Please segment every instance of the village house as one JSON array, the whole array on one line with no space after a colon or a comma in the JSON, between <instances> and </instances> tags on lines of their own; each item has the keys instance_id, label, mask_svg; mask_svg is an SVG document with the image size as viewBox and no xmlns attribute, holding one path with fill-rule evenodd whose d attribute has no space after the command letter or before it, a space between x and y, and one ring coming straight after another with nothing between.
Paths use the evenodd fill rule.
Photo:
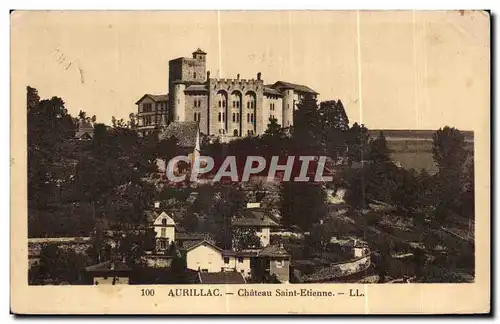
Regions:
<instances>
[{"instance_id":1,"label":"village house","mask_svg":"<svg viewBox=\"0 0 500 324\"><path fill-rule=\"evenodd\" d=\"M88 121L83 119L80 119L77 124L77 129L75 133L75 139L80 140L91 140L93 137L93 128L92 124Z\"/></svg>"},{"instance_id":2,"label":"village house","mask_svg":"<svg viewBox=\"0 0 500 324\"><path fill-rule=\"evenodd\" d=\"M110 285L125 284L129 284L130 275L132 270L123 262L115 260L111 260L105 262L90 266L86 267L84 270L84 283L95 285Z\"/></svg>"},{"instance_id":3,"label":"village house","mask_svg":"<svg viewBox=\"0 0 500 324\"><path fill-rule=\"evenodd\" d=\"M186 257L186 263L188 269L206 273L229 272L236 272L240 273L245 277L251 277L251 264L250 259L257 254L249 252L237 252L228 250L224 250L218 247L209 241L204 240L182 247Z\"/></svg>"},{"instance_id":4,"label":"village house","mask_svg":"<svg viewBox=\"0 0 500 324\"><path fill-rule=\"evenodd\" d=\"M260 272L260 275L275 275L278 280L282 283L289 283L290 279L290 263L291 257L287 251L284 248L282 244L278 245L271 245L266 247L259 251L256 261L256 272Z\"/></svg>"},{"instance_id":5,"label":"village house","mask_svg":"<svg viewBox=\"0 0 500 324\"><path fill-rule=\"evenodd\" d=\"M273 220L269 212L259 208L259 204L248 204L246 209L232 219L232 223L233 228L245 230L246 229L254 230L261 243L261 247L265 247L270 244L271 236L271 230L279 228L279 224Z\"/></svg>"}]
</instances>

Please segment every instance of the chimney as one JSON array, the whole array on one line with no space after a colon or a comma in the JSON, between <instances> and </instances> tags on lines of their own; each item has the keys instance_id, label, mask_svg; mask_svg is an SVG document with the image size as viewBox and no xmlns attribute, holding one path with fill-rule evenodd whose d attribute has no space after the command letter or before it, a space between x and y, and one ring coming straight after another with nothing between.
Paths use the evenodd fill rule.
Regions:
<instances>
[{"instance_id":1,"label":"chimney","mask_svg":"<svg viewBox=\"0 0 500 324\"><path fill-rule=\"evenodd\" d=\"M257 75L257 80L261 80L261 72L258 72Z\"/></svg>"}]
</instances>

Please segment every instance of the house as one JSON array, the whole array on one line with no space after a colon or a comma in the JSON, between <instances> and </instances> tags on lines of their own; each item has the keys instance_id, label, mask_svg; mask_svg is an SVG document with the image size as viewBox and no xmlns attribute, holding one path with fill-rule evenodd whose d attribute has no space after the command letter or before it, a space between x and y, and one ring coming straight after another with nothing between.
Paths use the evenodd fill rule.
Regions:
<instances>
[{"instance_id":1,"label":"house","mask_svg":"<svg viewBox=\"0 0 500 324\"><path fill-rule=\"evenodd\" d=\"M145 94L135 103L138 107L137 118L138 124L137 129L139 133L144 136L157 133L161 127L167 125L168 121L168 102L169 98L168 94L154 95L156 94Z\"/></svg>"},{"instance_id":2,"label":"house","mask_svg":"<svg viewBox=\"0 0 500 324\"><path fill-rule=\"evenodd\" d=\"M129 284L129 280L130 276L132 270L124 262L112 260L86 267L84 270L84 280L88 283L93 285L112 284L110 285L123 284Z\"/></svg>"},{"instance_id":3,"label":"house","mask_svg":"<svg viewBox=\"0 0 500 324\"><path fill-rule=\"evenodd\" d=\"M269 212L268 212L257 207L255 208L248 208L244 210L238 215L235 216L232 220L232 224L233 228L238 229L250 229L255 230L256 234L259 238L261 242L261 246L264 247L268 246L270 243L271 234L271 230L279 228L279 224L273 220Z\"/></svg>"},{"instance_id":4,"label":"house","mask_svg":"<svg viewBox=\"0 0 500 324\"><path fill-rule=\"evenodd\" d=\"M195 270L206 273L229 272L237 272L246 277L251 276L251 257L257 255L250 252L245 252L225 251L209 241L204 240L185 245L183 248L185 254L187 267L188 269Z\"/></svg>"},{"instance_id":5,"label":"house","mask_svg":"<svg viewBox=\"0 0 500 324\"><path fill-rule=\"evenodd\" d=\"M330 243L337 247L341 251L345 253L350 254L352 258L358 258L366 255L368 248L368 244L365 242L356 238L338 239L337 237L333 237L330 239Z\"/></svg>"},{"instance_id":6,"label":"house","mask_svg":"<svg viewBox=\"0 0 500 324\"><path fill-rule=\"evenodd\" d=\"M291 258L288 252L284 249L283 245L271 245L264 248L258 252L258 256L257 263L258 270L256 271L267 273L265 274L275 275L278 280L282 283L289 283L290 273L289 275L290 262Z\"/></svg>"}]
</instances>

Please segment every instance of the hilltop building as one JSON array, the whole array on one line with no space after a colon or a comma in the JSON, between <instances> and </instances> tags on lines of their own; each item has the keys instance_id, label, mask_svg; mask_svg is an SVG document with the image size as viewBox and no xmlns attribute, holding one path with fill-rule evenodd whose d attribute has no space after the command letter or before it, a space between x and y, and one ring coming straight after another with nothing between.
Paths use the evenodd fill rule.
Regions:
<instances>
[{"instance_id":1,"label":"hilltop building","mask_svg":"<svg viewBox=\"0 0 500 324\"><path fill-rule=\"evenodd\" d=\"M189 57L181 57L169 61L169 93L161 95L144 94L136 103L138 107L138 131L145 135L160 131L172 122L199 122L200 133L207 135L215 135L228 140L239 137L257 135L265 132L270 117L276 118L281 127L287 128L293 125L293 113L297 105L304 95L309 94L315 97L319 94L307 86L282 81L278 81L273 84L265 84L260 72L256 74L256 78L248 79L241 79L239 74L233 79L212 78L206 68L206 53L199 48Z\"/></svg>"}]
</instances>

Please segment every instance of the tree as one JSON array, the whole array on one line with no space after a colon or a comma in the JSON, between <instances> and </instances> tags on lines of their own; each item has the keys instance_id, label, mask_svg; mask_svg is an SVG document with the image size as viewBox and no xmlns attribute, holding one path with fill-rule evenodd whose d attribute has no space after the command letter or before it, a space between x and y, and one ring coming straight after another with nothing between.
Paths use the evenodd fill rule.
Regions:
<instances>
[{"instance_id":1,"label":"tree","mask_svg":"<svg viewBox=\"0 0 500 324\"><path fill-rule=\"evenodd\" d=\"M321 141L321 127L317 101L313 95L307 94L302 99L297 106L297 108L294 112L294 123L292 135L294 141L300 153L304 154L308 153L315 153L320 151Z\"/></svg>"},{"instance_id":2,"label":"tree","mask_svg":"<svg viewBox=\"0 0 500 324\"><path fill-rule=\"evenodd\" d=\"M368 159L373 163L378 164L390 162L391 160L389 155L390 151L387 145L387 142L383 132L380 132L379 136L375 139L370 142L369 146L369 150Z\"/></svg>"},{"instance_id":3,"label":"tree","mask_svg":"<svg viewBox=\"0 0 500 324\"><path fill-rule=\"evenodd\" d=\"M446 126L444 128L437 130L433 137L433 157L440 170L441 171L453 171L457 172L462 169L463 165L467 158L467 152L465 148L465 137L459 130L453 127Z\"/></svg>"},{"instance_id":4,"label":"tree","mask_svg":"<svg viewBox=\"0 0 500 324\"><path fill-rule=\"evenodd\" d=\"M184 284L188 283L187 265L185 257L182 254L175 243L176 242L172 242L168 252L171 257L172 255L172 262L169 270L170 278L170 282L176 284Z\"/></svg>"},{"instance_id":5,"label":"tree","mask_svg":"<svg viewBox=\"0 0 500 324\"><path fill-rule=\"evenodd\" d=\"M283 182L281 188L281 212L283 225L288 226L296 225L305 230L312 228L312 226L320 220L325 218L326 214L326 194L323 189L322 186L317 183L301 182Z\"/></svg>"},{"instance_id":6,"label":"tree","mask_svg":"<svg viewBox=\"0 0 500 324\"><path fill-rule=\"evenodd\" d=\"M355 161L359 162L366 159L369 151L369 144L370 138L368 130L363 124L354 123L352 127L347 131L347 156L350 161Z\"/></svg>"},{"instance_id":7,"label":"tree","mask_svg":"<svg viewBox=\"0 0 500 324\"><path fill-rule=\"evenodd\" d=\"M270 136L279 136L282 134L282 130L281 125L278 124L276 118L270 117L269 120L266 131L265 130L265 135Z\"/></svg>"},{"instance_id":8,"label":"tree","mask_svg":"<svg viewBox=\"0 0 500 324\"><path fill-rule=\"evenodd\" d=\"M232 241L232 249L236 251L241 251L247 249L256 249L261 247L261 243L260 239L257 235L255 229L249 228L245 229L241 228L233 228Z\"/></svg>"}]
</instances>

